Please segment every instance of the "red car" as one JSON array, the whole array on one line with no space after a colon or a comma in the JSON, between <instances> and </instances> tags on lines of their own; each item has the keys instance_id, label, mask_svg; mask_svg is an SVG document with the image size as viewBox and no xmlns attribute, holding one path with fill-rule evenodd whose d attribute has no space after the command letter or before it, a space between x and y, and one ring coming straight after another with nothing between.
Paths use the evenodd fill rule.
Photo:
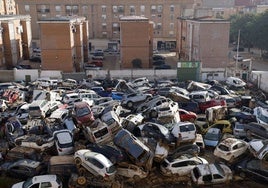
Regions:
<instances>
[{"instance_id":1,"label":"red car","mask_svg":"<svg viewBox=\"0 0 268 188\"><path fill-rule=\"evenodd\" d=\"M187 121L194 122L197 117L196 113L182 109L177 110L179 111L180 116L180 120L183 121Z\"/></svg>"},{"instance_id":2,"label":"red car","mask_svg":"<svg viewBox=\"0 0 268 188\"><path fill-rule=\"evenodd\" d=\"M103 67L103 61L101 60L94 60L92 61L88 64L95 65L97 67Z\"/></svg>"},{"instance_id":3,"label":"red car","mask_svg":"<svg viewBox=\"0 0 268 188\"><path fill-rule=\"evenodd\" d=\"M201 102L199 103L199 107L201 112L204 113L207 108L215 106L227 106L226 100L224 99L213 99L205 102Z\"/></svg>"},{"instance_id":4,"label":"red car","mask_svg":"<svg viewBox=\"0 0 268 188\"><path fill-rule=\"evenodd\" d=\"M74 117L78 124L83 125L90 125L95 119L92 111L88 103L83 101L81 102L75 102L74 104L73 113Z\"/></svg>"}]
</instances>

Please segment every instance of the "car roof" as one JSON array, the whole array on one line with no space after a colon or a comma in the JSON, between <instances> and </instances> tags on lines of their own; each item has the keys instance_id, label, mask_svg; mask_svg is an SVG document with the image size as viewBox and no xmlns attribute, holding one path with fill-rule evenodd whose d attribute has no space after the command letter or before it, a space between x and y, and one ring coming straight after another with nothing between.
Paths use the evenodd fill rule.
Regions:
<instances>
[{"instance_id":1,"label":"car roof","mask_svg":"<svg viewBox=\"0 0 268 188\"><path fill-rule=\"evenodd\" d=\"M13 163L13 166L18 166L16 165L31 167L31 168L35 168L39 166L40 164L40 162L38 161L36 161L28 159L22 159L20 160L19 160Z\"/></svg>"},{"instance_id":2,"label":"car roof","mask_svg":"<svg viewBox=\"0 0 268 188\"><path fill-rule=\"evenodd\" d=\"M228 147L229 147L237 143L241 142L243 141L236 138L227 138L223 140L222 140L220 144L222 144Z\"/></svg>"},{"instance_id":3,"label":"car roof","mask_svg":"<svg viewBox=\"0 0 268 188\"><path fill-rule=\"evenodd\" d=\"M94 152L90 150L87 150L89 151L85 153L84 156L87 157L95 158L96 159L100 162L106 167L110 166L113 164L108 160L110 159L108 159L102 154L95 152Z\"/></svg>"},{"instance_id":4,"label":"car roof","mask_svg":"<svg viewBox=\"0 0 268 188\"><path fill-rule=\"evenodd\" d=\"M209 128L207 132L208 133L218 134L222 131L218 128L212 128L214 127L210 128Z\"/></svg>"},{"instance_id":5,"label":"car roof","mask_svg":"<svg viewBox=\"0 0 268 188\"><path fill-rule=\"evenodd\" d=\"M33 184L41 182L48 182L54 180L58 179L57 178L57 176L55 175L40 175L38 176L34 176L32 179Z\"/></svg>"},{"instance_id":6,"label":"car roof","mask_svg":"<svg viewBox=\"0 0 268 188\"><path fill-rule=\"evenodd\" d=\"M218 170L215 165L219 165L217 164L199 164L201 165L197 165L197 167L199 170L200 174L204 176L205 175L213 174L218 173Z\"/></svg>"}]
</instances>

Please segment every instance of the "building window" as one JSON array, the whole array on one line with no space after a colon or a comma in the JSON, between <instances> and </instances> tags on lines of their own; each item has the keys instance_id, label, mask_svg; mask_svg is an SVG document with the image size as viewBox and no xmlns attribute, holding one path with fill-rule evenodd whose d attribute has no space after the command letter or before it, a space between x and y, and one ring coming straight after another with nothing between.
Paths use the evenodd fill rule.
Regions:
<instances>
[{"instance_id":1,"label":"building window","mask_svg":"<svg viewBox=\"0 0 268 188\"><path fill-rule=\"evenodd\" d=\"M119 27L119 23L114 22L112 25L112 30L115 31L119 31L120 30Z\"/></svg>"},{"instance_id":2,"label":"building window","mask_svg":"<svg viewBox=\"0 0 268 188\"><path fill-rule=\"evenodd\" d=\"M156 5L152 5L151 8L151 13L156 13Z\"/></svg>"},{"instance_id":3,"label":"building window","mask_svg":"<svg viewBox=\"0 0 268 188\"><path fill-rule=\"evenodd\" d=\"M169 35L170 37L174 36L174 31L169 31Z\"/></svg>"},{"instance_id":4,"label":"building window","mask_svg":"<svg viewBox=\"0 0 268 188\"><path fill-rule=\"evenodd\" d=\"M154 15L153 13L151 16L152 19L155 19L156 17L155 13Z\"/></svg>"},{"instance_id":5,"label":"building window","mask_svg":"<svg viewBox=\"0 0 268 188\"><path fill-rule=\"evenodd\" d=\"M170 5L170 12L174 12L174 5Z\"/></svg>"},{"instance_id":6,"label":"building window","mask_svg":"<svg viewBox=\"0 0 268 188\"><path fill-rule=\"evenodd\" d=\"M60 5L56 5L55 8L56 13L57 12L61 12L61 6Z\"/></svg>"},{"instance_id":7,"label":"building window","mask_svg":"<svg viewBox=\"0 0 268 188\"><path fill-rule=\"evenodd\" d=\"M119 7L118 5L118 13L124 13L124 6L120 5Z\"/></svg>"},{"instance_id":8,"label":"building window","mask_svg":"<svg viewBox=\"0 0 268 188\"><path fill-rule=\"evenodd\" d=\"M106 23L102 23L102 30L105 30L103 31L107 30L107 24Z\"/></svg>"},{"instance_id":9,"label":"building window","mask_svg":"<svg viewBox=\"0 0 268 188\"><path fill-rule=\"evenodd\" d=\"M30 10L30 6L28 5L26 5L24 6L25 12L29 12Z\"/></svg>"},{"instance_id":10,"label":"building window","mask_svg":"<svg viewBox=\"0 0 268 188\"><path fill-rule=\"evenodd\" d=\"M157 7L157 11L158 13L162 13L163 9L163 6L162 5L158 5Z\"/></svg>"},{"instance_id":11,"label":"building window","mask_svg":"<svg viewBox=\"0 0 268 188\"><path fill-rule=\"evenodd\" d=\"M170 29L173 30L174 30L174 23L170 23Z\"/></svg>"},{"instance_id":12,"label":"building window","mask_svg":"<svg viewBox=\"0 0 268 188\"><path fill-rule=\"evenodd\" d=\"M170 20L174 20L174 14L170 14Z\"/></svg>"},{"instance_id":13,"label":"building window","mask_svg":"<svg viewBox=\"0 0 268 188\"><path fill-rule=\"evenodd\" d=\"M130 6L130 15L135 15L135 6Z\"/></svg>"},{"instance_id":14,"label":"building window","mask_svg":"<svg viewBox=\"0 0 268 188\"><path fill-rule=\"evenodd\" d=\"M158 18L161 18L163 16L160 14L158 14Z\"/></svg>"},{"instance_id":15,"label":"building window","mask_svg":"<svg viewBox=\"0 0 268 188\"><path fill-rule=\"evenodd\" d=\"M83 5L82 8L82 14L84 15L88 13L88 6L87 5Z\"/></svg>"},{"instance_id":16,"label":"building window","mask_svg":"<svg viewBox=\"0 0 268 188\"><path fill-rule=\"evenodd\" d=\"M37 12L40 13L49 13L50 12L49 5L37 5Z\"/></svg>"},{"instance_id":17,"label":"building window","mask_svg":"<svg viewBox=\"0 0 268 188\"><path fill-rule=\"evenodd\" d=\"M102 36L103 38L107 38L107 32L102 32Z\"/></svg>"},{"instance_id":18,"label":"building window","mask_svg":"<svg viewBox=\"0 0 268 188\"><path fill-rule=\"evenodd\" d=\"M102 15L102 21L106 21L107 16L106 15Z\"/></svg>"},{"instance_id":19,"label":"building window","mask_svg":"<svg viewBox=\"0 0 268 188\"><path fill-rule=\"evenodd\" d=\"M113 8L113 13L117 13L118 11L118 7L116 6L111 7Z\"/></svg>"},{"instance_id":20,"label":"building window","mask_svg":"<svg viewBox=\"0 0 268 188\"><path fill-rule=\"evenodd\" d=\"M102 13L106 13L106 6L104 5L101 6L102 10Z\"/></svg>"},{"instance_id":21,"label":"building window","mask_svg":"<svg viewBox=\"0 0 268 188\"><path fill-rule=\"evenodd\" d=\"M162 23L157 23L156 28L157 30L161 30L162 26Z\"/></svg>"},{"instance_id":22,"label":"building window","mask_svg":"<svg viewBox=\"0 0 268 188\"><path fill-rule=\"evenodd\" d=\"M78 5L67 5L65 6L66 12L66 14L69 15L78 14Z\"/></svg>"},{"instance_id":23,"label":"building window","mask_svg":"<svg viewBox=\"0 0 268 188\"><path fill-rule=\"evenodd\" d=\"M142 14L146 13L145 12L145 5L141 5L140 8L141 15Z\"/></svg>"}]
</instances>

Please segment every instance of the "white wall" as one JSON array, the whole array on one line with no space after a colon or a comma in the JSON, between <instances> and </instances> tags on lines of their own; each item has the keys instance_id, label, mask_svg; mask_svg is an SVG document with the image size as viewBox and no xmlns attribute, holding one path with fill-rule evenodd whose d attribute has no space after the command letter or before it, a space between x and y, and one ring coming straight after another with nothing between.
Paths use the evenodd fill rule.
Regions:
<instances>
[{"instance_id":1,"label":"white wall","mask_svg":"<svg viewBox=\"0 0 268 188\"><path fill-rule=\"evenodd\" d=\"M16 81L25 80L25 76L28 75L32 76L31 77L31 81L32 81L36 80L39 76L39 74L38 69L14 69L14 80Z\"/></svg>"},{"instance_id":2,"label":"white wall","mask_svg":"<svg viewBox=\"0 0 268 188\"><path fill-rule=\"evenodd\" d=\"M61 79L62 77L62 72L61 71L49 70L42 70L40 73L40 77L45 77L52 78Z\"/></svg>"}]
</instances>

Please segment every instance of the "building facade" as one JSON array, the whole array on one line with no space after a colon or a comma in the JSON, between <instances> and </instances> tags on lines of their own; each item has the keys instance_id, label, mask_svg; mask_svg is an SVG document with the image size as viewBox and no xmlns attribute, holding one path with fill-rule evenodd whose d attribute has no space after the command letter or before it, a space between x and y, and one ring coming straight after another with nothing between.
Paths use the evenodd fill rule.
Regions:
<instances>
[{"instance_id":1,"label":"building facade","mask_svg":"<svg viewBox=\"0 0 268 188\"><path fill-rule=\"evenodd\" d=\"M120 20L120 38L121 44L120 42L121 49L120 47L121 53L120 52L121 58L121 68L151 68L151 62L150 58L152 54L152 43L153 39L152 32L152 23L150 23L148 19L144 17L132 16L125 16L127 17L122 17ZM132 62L136 59L136 60L139 59L141 63L139 67L135 67Z\"/></svg>"},{"instance_id":2,"label":"building facade","mask_svg":"<svg viewBox=\"0 0 268 188\"><path fill-rule=\"evenodd\" d=\"M31 21L30 16L10 15L2 15L4 16L0 16L0 68L12 68L15 66L19 64L19 62L25 59L29 59L31 51L31 40L32 42L31 33Z\"/></svg>"},{"instance_id":3,"label":"building facade","mask_svg":"<svg viewBox=\"0 0 268 188\"><path fill-rule=\"evenodd\" d=\"M178 31L177 40L178 46L177 50L178 52L179 60L184 61L198 61L202 63L202 67L207 68L224 68L227 66L228 58L228 53L230 22L225 20L213 19L190 19L178 18Z\"/></svg>"},{"instance_id":4,"label":"building facade","mask_svg":"<svg viewBox=\"0 0 268 188\"><path fill-rule=\"evenodd\" d=\"M61 17L44 19L38 22L40 26L40 31L41 37L40 42L40 46L42 50L41 56L42 62L42 70L61 70L64 72L80 72L83 68L84 62L88 60L88 34L88 23L84 17L79 17L73 16L71 17Z\"/></svg>"},{"instance_id":5,"label":"building facade","mask_svg":"<svg viewBox=\"0 0 268 188\"><path fill-rule=\"evenodd\" d=\"M176 36L176 21L178 16L189 16L193 14L193 8L195 5L196 0L113 0L115 1L107 0L52 0L45 0L41 1L37 0L24 0L22 1L16 0L18 12L20 14L29 14L32 18L32 31L33 39L36 43L32 44L38 46L38 42L40 39L40 28L37 22L45 18L75 15L86 17L89 23L89 38L94 39L95 38L113 40L119 40L120 36L119 22L121 17L126 16L143 16L149 19L153 24L154 46L160 49L171 49L175 48L176 44L175 40Z\"/></svg>"}]
</instances>

